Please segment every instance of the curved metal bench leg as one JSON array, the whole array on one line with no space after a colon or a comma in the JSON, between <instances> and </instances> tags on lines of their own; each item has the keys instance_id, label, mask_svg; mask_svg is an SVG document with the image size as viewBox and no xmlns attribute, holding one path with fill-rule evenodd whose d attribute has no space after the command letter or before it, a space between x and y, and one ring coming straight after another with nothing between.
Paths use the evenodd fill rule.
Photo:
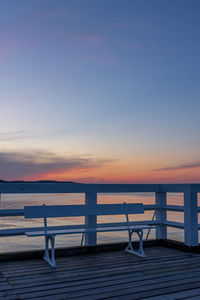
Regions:
<instances>
[{"instance_id":1,"label":"curved metal bench leg","mask_svg":"<svg viewBox=\"0 0 200 300\"><path fill-rule=\"evenodd\" d=\"M55 256L54 243L55 245L55 236L53 235L51 236L45 236L45 253L43 257L44 260L52 267L56 267ZM49 239L51 242L51 257L50 259L49 252Z\"/></svg>"},{"instance_id":2,"label":"curved metal bench leg","mask_svg":"<svg viewBox=\"0 0 200 300\"><path fill-rule=\"evenodd\" d=\"M54 249L55 241L55 236L53 236L55 235L51 236L51 265L52 267L56 267L55 256L55 247Z\"/></svg>"},{"instance_id":3,"label":"curved metal bench leg","mask_svg":"<svg viewBox=\"0 0 200 300\"><path fill-rule=\"evenodd\" d=\"M50 263L49 248L49 242L50 236L45 236L45 253L43 257L44 260L48 263Z\"/></svg>"},{"instance_id":4,"label":"curved metal bench leg","mask_svg":"<svg viewBox=\"0 0 200 300\"><path fill-rule=\"evenodd\" d=\"M136 255L140 257L146 257L146 256L143 250L143 230L141 231L137 231L131 230L133 231L129 231L129 240L128 245L125 249L126 252ZM137 234L139 238L139 248L140 249L136 250L133 248L132 239L133 232L137 233Z\"/></svg>"},{"instance_id":5,"label":"curved metal bench leg","mask_svg":"<svg viewBox=\"0 0 200 300\"><path fill-rule=\"evenodd\" d=\"M85 233L82 233L82 237L80 246L83 246L84 239L85 237Z\"/></svg>"}]
</instances>

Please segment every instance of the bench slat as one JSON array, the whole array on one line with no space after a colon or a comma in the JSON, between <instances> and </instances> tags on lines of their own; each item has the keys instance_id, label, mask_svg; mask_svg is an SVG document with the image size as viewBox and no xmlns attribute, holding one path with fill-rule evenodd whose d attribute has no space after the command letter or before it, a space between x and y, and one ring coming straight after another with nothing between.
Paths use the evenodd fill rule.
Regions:
<instances>
[{"instance_id":1,"label":"bench slat","mask_svg":"<svg viewBox=\"0 0 200 300\"><path fill-rule=\"evenodd\" d=\"M143 204L139 203L135 203L133 204L114 204L92 205L59 205L53 206L55 205L49 206L24 206L24 212L25 218L41 218L48 217L46 218L53 217L69 217L78 216L101 215L116 215L128 213L129 214L140 214L144 213L144 209Z\"/></svg>"},{"instance_id":2,"label":"bench slat","mask_svg":"<svg viewBox=\"0 0 200 300\"><path fill-rule=\"evenodd\" d=\"M36 236L53 235L72 234L80 234L90 232L102 232L121 231L126 231L128 230L128 226L111 226L109 227L101 228L103 227L92 228L84 228L76 229L58 230L47 230L47 232L45 235L45 231L38 231L26 232L26 235L31 237ZM147 225L135 225L133 226L129 226L129 230L130 229L137 231L140 231L144 229L148 229L151 227Z\"/></svg>"}]
</instances>

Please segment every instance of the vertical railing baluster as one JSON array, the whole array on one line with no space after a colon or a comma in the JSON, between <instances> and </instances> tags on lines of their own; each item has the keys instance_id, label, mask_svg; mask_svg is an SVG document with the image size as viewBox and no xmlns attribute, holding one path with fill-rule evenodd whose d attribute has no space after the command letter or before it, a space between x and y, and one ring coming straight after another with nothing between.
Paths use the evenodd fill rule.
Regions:
<instances>
[{"instance_id":1,"label":"vertical railing baluster","mask_svg":"<svg viewBox=\"0 0 200 300\"><path fill-rule=\"evenodd\" d=\"M191 191L190 185L189 184L187 189L184 193L184 239L185 245L190 246L197 246L198 244L198 212L197 197L197 193Z\"/></svg>"},{"instance_id":2,"label":"vertical railing baluster","mask_svg":"<svg viewBox=\"0 0 200 300\"><path fill-rule=\"evenodd\" d=\"M96 232L92 232L90 233L86 233L85 238L85 244L88 246L96 246L97 236ZM97 193L93 192L90 192L85 194L85 204L88 205L96 205L97 203ZM85 226L88 228L95 228L97 223L97 217L95 216L86 216L85 219Z\"/></svg>"},{"instance_id":3,"label":"vertical railing baluster","mask_svg":"<svg viewBox=\"0 0 200 300\"><path fill-rule=\"evenodd\" d=\"M165 208L166 206L166 192L156 192L155 195L156 198L155 199L156 204L158 207L156 210L156 222L157 220L160 224L156 226L156 239L167 239L167 226L163 224L166 221L167 217L167 213Z\"/></svg>"}]
</instances>

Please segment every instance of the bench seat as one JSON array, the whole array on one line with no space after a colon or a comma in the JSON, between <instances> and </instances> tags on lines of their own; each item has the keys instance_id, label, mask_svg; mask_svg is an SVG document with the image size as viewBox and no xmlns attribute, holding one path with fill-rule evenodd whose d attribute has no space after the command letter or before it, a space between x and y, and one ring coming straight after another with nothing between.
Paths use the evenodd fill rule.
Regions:
<instances>
[{"instance_id":1,"label":"bench seat","mask_svg":"<svg viewBox=\"0 0 200 300\"><path fill-rule=\"evenodd\" d=\"M139 231L150 228L150 226L146 225L133 225L129 226L116 226L104 227L88 228L72 229L54 230L47 230L47 232L43 231L35 231L25 232L26 235L30 237L54 235L56 236L56 235L75 234L82 234L92 232L102 232L125 231L130 230Z\"/></svg>"}]
</instances>

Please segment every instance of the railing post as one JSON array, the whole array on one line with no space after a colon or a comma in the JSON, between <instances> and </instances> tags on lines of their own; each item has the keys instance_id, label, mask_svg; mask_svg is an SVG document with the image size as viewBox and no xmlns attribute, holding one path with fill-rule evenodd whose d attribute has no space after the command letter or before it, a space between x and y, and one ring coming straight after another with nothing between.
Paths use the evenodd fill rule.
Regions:
<instances>
[{"instance_id":1,"label":"railing post","mask_svg":"<svg viewBox=\"0 0 200 300\"><path fill-rule=\"evenodd\" d=\"M164 209L166 206L166 192L156 192L155 195L156 204L158 207L156 210L156 221L159 221L160 223L160 225L157 225L156 228L156 239L167 239L167 226L162 224L165 222L167 218L167 214L166 209Z\"/></svg>"},{"instance_id":2,"label":"railing post","mask_svg":"<svg viewBox=\"0 0 200 300\"><path fill-rule=\"evenodd\" d=\"M198 244L198 212L197 197L197 193L195 192L191 192L191 191L190 187L188 190L184 192L184 239L185 245L190 246L197 246Z\"/></svg>"},{"instance_id":3,"label":"railing post","mask_svg":"<svg viewBox=\"0 0 200 300\"><path fill-rule=\"evenodd\" d=\"M96 232L91 232L93 233L86 233L85 240L85 244L88 246L95 246L96 244L97 236ZM97 193L91 192L85 194L85 204L88 205L96 205L97 203ZM85 223L86 227L91 228L95 228L97 223L97 217L95 216L86 216L85 219Z\"/></svg>"}]
</instances>

